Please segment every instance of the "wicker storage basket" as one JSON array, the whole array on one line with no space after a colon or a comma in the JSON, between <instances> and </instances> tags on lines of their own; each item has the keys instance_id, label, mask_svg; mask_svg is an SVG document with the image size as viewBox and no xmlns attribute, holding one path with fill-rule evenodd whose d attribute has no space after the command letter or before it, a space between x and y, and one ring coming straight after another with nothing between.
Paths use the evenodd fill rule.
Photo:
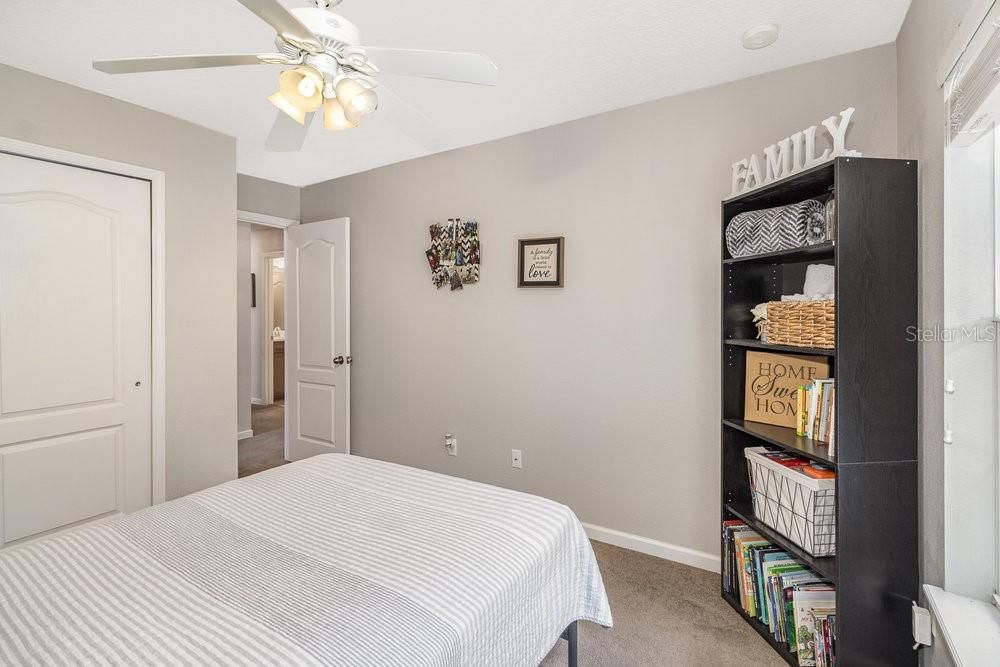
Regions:
<instances>
[{"instance_id":1,"label":"wicker storage basket","mask_svg":"<svg viewBox=\"0 0 1000 667\"><path fill-rule=\"evenodd\" d=\"M835 347L835 300L823 300L821 301L773 301L767 303L767 319L762 331L766 331L766 339L768 343L775 344L831 349Z\"/></svg>"}]
</instances>

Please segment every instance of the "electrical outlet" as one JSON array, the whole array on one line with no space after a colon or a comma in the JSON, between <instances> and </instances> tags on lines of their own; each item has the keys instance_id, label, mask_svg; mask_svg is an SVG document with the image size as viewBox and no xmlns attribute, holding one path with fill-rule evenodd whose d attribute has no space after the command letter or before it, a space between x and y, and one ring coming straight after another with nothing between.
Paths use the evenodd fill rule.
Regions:
<instances>
[{"instance_id":1,"label":"electrical outlet","mask_svg":"<svg viewBox=\"0 0 1000 667\"><path fill-rule=\"evenodd\" d=\"M518 449L511 449L511 464L513 468L519 469L523 468L522 452Z\"/></svg>"},{"instance_id":2,"label":"electrical outlet","mask_svg":"<svg viewBox=\"0 0 1000 667\"><path fill-rule=\"evenodd\" d=\"M457 439L452 434L448 433L445 436L444 443L445 449L447 454L451 456L457 456Z\"/></svg>"}]
</instances>

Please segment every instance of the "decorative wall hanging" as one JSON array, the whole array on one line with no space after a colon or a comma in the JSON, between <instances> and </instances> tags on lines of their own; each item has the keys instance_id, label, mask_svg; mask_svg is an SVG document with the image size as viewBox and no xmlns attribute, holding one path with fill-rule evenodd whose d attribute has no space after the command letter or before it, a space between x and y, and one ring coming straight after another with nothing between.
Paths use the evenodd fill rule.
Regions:
<instances>
[{"instance_id":1,"label":"decorative wall hanging","mask_svg":"<svg viewBox=\"0 0 1000 667\"><path fill-rule=\"evenodd\" d=\"M752 351L747 351L746 356L746 366L744 420L759 422L794 428L796 417L796 397L799 386L809 384L813 379L829 378L829 366L825 357L815 356L785 355Z\"/></svg>"},{"instance_id":2,"label":"decorative wall hanging","mask_svg":"<svg viewBox=\"0 0 1000 667\"><path fill-rule=\"evenodd\" d=\"M821 122L830 138L832 149L828 148L819 156L815 155L817 126L811 126L763 149L763 171L761 158L756 153L732 164L732 196L736 196L812 167L839 156L861 157L861 152L845 149L846 133L855 109L851 107L841 112L839 116L831 116Z\"/></svg>"},{"instance_id":3,"label":"decorative wall hanging","mask_svg":"<svg viewBox=\"0 0 1000 667\"><path fill-rule=\"evenodd\" d=\"M449 284L452 291L461 290L464 284L470 284L479 282L480 266L480 244L478 232L478 221L465 221L457 218L448 220L446 224L430 224L431 247L425 253L432 272L432 283L438 288Z\"/></svg>"},{"instance_id":4,"label":"decorative wall hanging","mask_svg":"<svg viewBox=\"0 0 1000 667\"><path fill-rule=\"evenodd\" d=\"M554 237L537 239L522 239L518 241L518 287L563 287L563 249L564 237Z\"/></svg>"}]
</instances>

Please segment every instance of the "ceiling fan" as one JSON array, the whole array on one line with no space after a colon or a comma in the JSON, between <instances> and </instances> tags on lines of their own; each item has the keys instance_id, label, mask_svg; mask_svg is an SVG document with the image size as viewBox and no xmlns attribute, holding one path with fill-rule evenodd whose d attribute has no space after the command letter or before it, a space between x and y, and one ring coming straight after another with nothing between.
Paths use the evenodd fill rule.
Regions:
<instances>
[{"instance_id":1,"label":"ceiling fan","mask_svg":"<svg viewBox=\"0 0 1000 667\"><path fill-rule=\"evenodd\" d=\"M478 54L362 46L359 28L331 10L343 0L313 0L315 7L288 9L276 0L236 0L275 29L277 53L161 56L93 61L93 68L109 74L117 74L261 64L289 66L279 76L279 90L267 98L280 110L265 145L268 150L283 152L297 151L302 147L313 116L321 110L325 128L336 131L357 127L364 117L380 108L379 94L394 98L388 108L394 107L393 120L406 132L432 149L442 148L447 141L440 130L415 109L405 104L375 79L379 72L483 85L497 85L497 66L488 57Z\"/></svg>"}]
</instances>

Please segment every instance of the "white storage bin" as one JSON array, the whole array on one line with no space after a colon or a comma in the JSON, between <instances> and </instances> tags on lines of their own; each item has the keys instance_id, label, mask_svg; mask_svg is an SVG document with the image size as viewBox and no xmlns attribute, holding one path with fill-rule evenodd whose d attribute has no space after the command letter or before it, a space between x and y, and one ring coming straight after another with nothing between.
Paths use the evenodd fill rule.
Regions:
<instances>
[{"instance_id":1,"label":"white storage bin","mask_svg":"<svg viewBox=\"0 0 1000 667\"><path fill-rule=\"evenodd\" d=\"M818 479L807 476L772 460L762 454L771 451L764 447L756 447L743 450L748 464L754 511L757 519L791 540L811 555L819 557L832 556L836 554L836 479Z\"/></svg>"}]
</instances>

